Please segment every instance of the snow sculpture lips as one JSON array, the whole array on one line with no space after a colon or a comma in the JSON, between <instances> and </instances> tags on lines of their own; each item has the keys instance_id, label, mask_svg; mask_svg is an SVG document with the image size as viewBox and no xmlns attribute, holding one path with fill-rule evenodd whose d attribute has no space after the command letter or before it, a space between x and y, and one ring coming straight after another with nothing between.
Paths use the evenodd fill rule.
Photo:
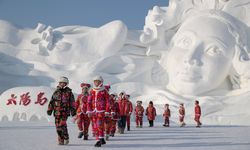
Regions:
<instances>
[{"instance_id":1,"label":"snow sculpture lips","mask_svg":"<svg viewBox=\"0 0 250 150\"><path fill-rule=\"evenodd\" d=\"M177 75L179 76L180 80L182 80L184 82L196 82L202 79L202 76L198 73L194 71L190 71L184 70L185 71L178 72Z\"/></svg>"}]
</instances>

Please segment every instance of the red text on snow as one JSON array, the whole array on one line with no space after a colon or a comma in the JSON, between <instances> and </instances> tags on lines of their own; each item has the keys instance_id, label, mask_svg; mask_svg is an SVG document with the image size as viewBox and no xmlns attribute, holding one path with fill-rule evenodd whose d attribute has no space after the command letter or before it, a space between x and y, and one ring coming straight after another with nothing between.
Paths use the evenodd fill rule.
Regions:
<instances>
[{"instance_id":1,"label":"red text on snow","mask_svg":"<svg viewBox=\"0 0 250 150\"><path fill-rule=\"evenodd\" d=\"M30 95L29 96L30 92L26 92L26 93L20 95L19 104L19 105L28 106L31 102L32 101ZM45 93L43 92L41 92L37 94L37 97L35 102L34 103L34 104L38 104L42 106L47 103L48 99L44 96ZM6 106L7 105L17 105L17 96L15 94L11 94L11 98L7 100Z\"/></svg>"}]
</instances>

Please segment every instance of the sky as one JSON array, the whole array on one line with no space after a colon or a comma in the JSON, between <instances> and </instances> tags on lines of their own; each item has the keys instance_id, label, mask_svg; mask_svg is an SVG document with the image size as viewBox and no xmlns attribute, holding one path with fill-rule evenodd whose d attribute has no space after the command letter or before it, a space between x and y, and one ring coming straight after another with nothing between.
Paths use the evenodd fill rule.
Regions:
<instances>
[{"instance_id":1,"label":"sky","mask_svg":"<svg viewBox=\"0 0 250 150\"><path fill-rule=\"evenodd\" d=\"M121 20L127 25L129 29L136 29L138 30L143 29L144 21L149 9L152 9L154 5L167 7L168 3L168 0L0 0L0 19L8 21L16 25L23 27L29 27L33 28L36 27L37 23L40 22L53 27L58 27L68 25L80 25L94 27L98 27L107 23L114 20Z\"/></svg>"}]
</instances>

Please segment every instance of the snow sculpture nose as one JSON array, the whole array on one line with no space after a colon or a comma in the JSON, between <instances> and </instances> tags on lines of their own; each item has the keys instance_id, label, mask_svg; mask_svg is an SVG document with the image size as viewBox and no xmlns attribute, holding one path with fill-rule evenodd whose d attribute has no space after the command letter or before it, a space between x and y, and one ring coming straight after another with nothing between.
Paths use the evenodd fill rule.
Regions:
<instances>
[{"instance_id":1,"label":"snow sculpture nose","mask_svg":"<svg viewBox=\"0 0 250 150\"><path fill-rule=\"evenodd\" d=\"M191 66L200 66L202 65L202 61L201 60L202 56L201 45L198 45L194 47L189 50L188 51L185 56L184 59L184 64L187 64Z\"/></svg>"}]
</instances>

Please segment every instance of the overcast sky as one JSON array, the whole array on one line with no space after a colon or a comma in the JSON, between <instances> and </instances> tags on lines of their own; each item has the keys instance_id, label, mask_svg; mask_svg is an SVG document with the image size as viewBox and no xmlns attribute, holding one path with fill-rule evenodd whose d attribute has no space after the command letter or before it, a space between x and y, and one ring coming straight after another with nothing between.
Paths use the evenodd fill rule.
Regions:
<instances>
[{"instance_id":1,"label":"overcast sky","mask_svg":"<svg viewBox=\"0 0 250 150\"><path fill-rule=\"evenodd\" d=\"M156 5L161 6L168 6L168 0L0 0L0 19L9 21L14 24L24 27L30 27L34 28L38 22L40 22L53 27L57 27L67 25L81 25L93 27L98 27L104 24L117 19L121 20L127 25L129 29L142 29L144 24L145 17L149 9Z\"/></svg>"}]
</instances>

